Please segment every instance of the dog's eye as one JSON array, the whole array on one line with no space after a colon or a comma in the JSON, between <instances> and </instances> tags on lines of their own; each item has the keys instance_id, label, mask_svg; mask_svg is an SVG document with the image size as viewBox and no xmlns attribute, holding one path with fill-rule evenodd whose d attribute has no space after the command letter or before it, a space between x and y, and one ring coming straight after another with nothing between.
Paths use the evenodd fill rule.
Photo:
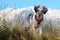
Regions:
<instances>
[{"instance_id":1,"label":"dog's eye","mask_svg":"<svg viewBox=\"0 0 60 40\"><path fill-rule=\"evenodd\" d=\"M44 12L42 9L41 12Z\"/></svg>"}]
</instances>

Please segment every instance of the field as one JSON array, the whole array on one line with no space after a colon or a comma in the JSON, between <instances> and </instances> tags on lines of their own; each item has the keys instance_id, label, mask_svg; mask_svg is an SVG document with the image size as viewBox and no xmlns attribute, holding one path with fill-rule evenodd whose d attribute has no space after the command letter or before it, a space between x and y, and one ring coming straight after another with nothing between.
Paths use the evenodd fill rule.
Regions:
<instances>
[{"instance_id":1,"label":"field","mask_svg":"<svg viewBox=\"0 0 60 40\"><path fill-rule=\"evenodd\" d=\"M21 27L23 27L22 24L21 25L19 21L16 21L16 25L14 26L13 27L11 23L8 23L4 20L6 19L2 19L1 21L0 19L0 40L60 40L60 30L58 26L56 27L52 26L51 22L49 27L49 25L45 25L45 27L43 27L43 31L42 35L40 35L37 33L33 33L30 29L29 27L28 27L24 29ZM24 23L23 25L25 25ZM26 26L27 26L27 25L26 24Z\"/></svg>"}]
</instances>

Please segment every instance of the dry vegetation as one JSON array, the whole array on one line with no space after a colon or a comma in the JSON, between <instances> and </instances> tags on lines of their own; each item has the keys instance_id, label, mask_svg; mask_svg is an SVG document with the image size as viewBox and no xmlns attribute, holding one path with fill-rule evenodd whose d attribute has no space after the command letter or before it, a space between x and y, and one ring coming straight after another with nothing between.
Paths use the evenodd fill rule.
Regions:
<instances>
[{"instance_id":1,"label":"dry vegetation","mask_svg":"<svg viewBox=\"0 0 60 40\"><path fill-rule=\"evenodd\" d=\"M37 33L33 33L31 32L29 27L27 28L24 29L26 30L23 29L21 24L19 23L21 22L16 21L16 25L13 27L11 23L8 23L4 20L6 19L2 19L1 21L0 19L0 40L60 40L60 30L52 26L51 22L49 27L49 24L47 27L47 24L44 28L43 26L43 32L42 36ZM58 26L57 25L57 27L58 27Z\"/></svg>"}]
</instances>

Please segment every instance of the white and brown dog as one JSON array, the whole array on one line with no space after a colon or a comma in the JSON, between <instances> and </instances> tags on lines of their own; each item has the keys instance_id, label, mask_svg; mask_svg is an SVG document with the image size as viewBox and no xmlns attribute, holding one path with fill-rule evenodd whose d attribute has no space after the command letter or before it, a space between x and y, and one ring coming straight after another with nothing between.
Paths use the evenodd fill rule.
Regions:
<instances>
[{"instance_id":1,"label":"white and brown dog","mask_svg":"<svg viewBox=\"0 0 60 40\"><path fill-rule=\"evenodd\" d=\"M41 7L42 6L36 6L34 7L35 13L33 17L33 25L36 31L40 33L38 34L42 34L42 29L44 17L44 13L45 15L48 10L45 6Z\"/></svg>"}]
</instances>

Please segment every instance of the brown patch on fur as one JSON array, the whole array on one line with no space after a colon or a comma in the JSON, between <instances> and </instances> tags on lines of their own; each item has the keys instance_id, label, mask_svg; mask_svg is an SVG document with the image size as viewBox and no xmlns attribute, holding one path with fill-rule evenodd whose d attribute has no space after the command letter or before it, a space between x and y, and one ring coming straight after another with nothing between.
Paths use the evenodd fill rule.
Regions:
<instances>
[{"instance_id":1,"label":"brown patch on fur","mask_svg":"<svg viewBox=\"0 0 60 40\"><path fill-rule=\"evenodd\" d=\"M43 7L43 11L45 15L48 10L45 6L44 6Z\"/></svg>"},{"instance_id":2,"label":"brown patch on fur","mask_svg":"<svg viewBox=\"0 0 60 40\"><path fill-rule=\"evenodd\" d=\"M37 14L37 11L40 11L37 9L41 6L37 5L39 6L34 6L34 9Z\"/></svg>"},{"instance_id":3,"label":"brown patch on fur","mask_svg":"<svg viewBox=\"0 0 60 40\"><path fill-rule=\"evenodd\" d=\"M38 20L36 15L35 14L35 19L37 23L36 24L35 28L39 28L39 26L41 22L42 20L43 22L43 19L39 20Z\"/></svg>"}]
</instances>

